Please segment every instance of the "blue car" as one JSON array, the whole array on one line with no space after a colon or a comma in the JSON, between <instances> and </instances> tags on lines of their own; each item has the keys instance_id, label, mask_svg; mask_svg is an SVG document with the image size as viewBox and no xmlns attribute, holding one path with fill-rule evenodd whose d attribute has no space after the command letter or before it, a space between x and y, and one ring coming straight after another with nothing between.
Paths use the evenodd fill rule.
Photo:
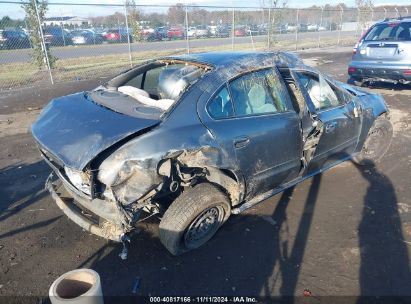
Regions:
<instances>
[{"instance_id":1,"label":"blue car","mask_svg":"<svg viewBox=\"0 0 411 304\"><path fill-rule=\"evenodd\" d=\"M379 161L389 147L393 131L388 116L388 109L382 97L339 82L302 63L297 56L288 53L216 52L167 57L149 61L122 73L94 90L61 97L51 101L44 109L32 127L32 133L43 157L53 170L46 183L47 188L62 211L76 223L88 231L111 240L126 242L139 221L153 216L159 218L160 240L172 254L177 255L200 246L210 239L231 214L237 214L286 189L347 159L363 164Z\"/></svg>"}]
</instances>

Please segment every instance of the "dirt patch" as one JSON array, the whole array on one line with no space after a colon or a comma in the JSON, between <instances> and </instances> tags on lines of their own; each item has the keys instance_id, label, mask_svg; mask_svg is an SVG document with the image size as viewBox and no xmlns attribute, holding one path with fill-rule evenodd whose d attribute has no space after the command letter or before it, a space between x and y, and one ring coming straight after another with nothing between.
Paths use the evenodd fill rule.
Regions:
<instances>
[{"instance_id":1,"label":"dirt patch","mask_svg":"<svg viewBox=\"0 0 411 304\"><path fill-rule=\"evenodd\" d=\"M30 132L31 125L35 120L40 113L41 109L36 108L28 111L15 113L10 114L0 115L0 138L2 137L26 133Z\"/></svg>"},{"instance_id":2,"label":"dirt patch","mask_svg":"<svg viewBox=\"0 0 411 304\"><path fill-rule=\"evenodd\" d=\"M404 135L408 137L409 135L404 133L404 131L408 130L410 125L409 120L409 115L408 113L398 109L395 109L391 108L390 111L390 119L393 125L394 137L398 136L399 134Z\"/></svg>"}]
</instances>

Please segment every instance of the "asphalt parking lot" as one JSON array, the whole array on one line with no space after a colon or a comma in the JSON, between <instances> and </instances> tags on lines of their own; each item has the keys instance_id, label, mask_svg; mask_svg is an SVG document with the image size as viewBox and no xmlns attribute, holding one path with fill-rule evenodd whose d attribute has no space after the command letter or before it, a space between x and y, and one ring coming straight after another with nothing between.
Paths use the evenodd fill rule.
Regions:
<instances>
[{"instance_id":1,"label":"asphalt parking lot","mask_svg":"<svg viewBox=\"0 0 411 304\"><path fill-rule=\"evenodd\" d=\"M51 169L41 160L28 130L29 126L50 98L95 87L102 79L84 82L76 82L47 87L9 92L0 96L0 230L0 295L46 297L51 283L64 272L77 268L92 268L101 275L104 295L131 295L137 277L140 281L136 295L176 296L187 295L233 295L256 296L302 295L307 288L314 296L351 296L368 295L411 296L411 187L410 180L411 158L411 86L397 86L378 84L369 90L383 94L390 108L394 132L392 144L383 161L372 167L359 167L349 161L267 200L239 216L232 216L212 240L201 248L178 257L171 256L159 242L156 220L143 224L141 232L132 238L128 260L119 260L120 246L85 232L63 215L44 189L44 182ZM351 55L350 48L331 48L323 50L305 51L300 54L311 64L343 81L347 79L346 70ZM7 301L8 297L0 297L0 302Z\"/></svg>"}]
</instances>

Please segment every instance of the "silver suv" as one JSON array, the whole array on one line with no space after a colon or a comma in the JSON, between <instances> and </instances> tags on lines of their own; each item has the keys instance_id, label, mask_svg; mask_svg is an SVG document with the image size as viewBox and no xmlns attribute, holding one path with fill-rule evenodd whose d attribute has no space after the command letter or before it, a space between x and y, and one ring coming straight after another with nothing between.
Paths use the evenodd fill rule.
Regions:
<instances>
[{"instance_id":1,"label":"silver suv","mask_svg":"<svg viewBox=\"0 0 411 304\"><path fill-rule=\"evenodd\" d=\"M411 83L411 16L391 19L386 19L371 26L354 47L352 59L348 69L348 73L350 77L349 82L357 85L361 85L365 83L371 83L375 81L382 81L394 83Z\"/></svg>"}]
</instances>

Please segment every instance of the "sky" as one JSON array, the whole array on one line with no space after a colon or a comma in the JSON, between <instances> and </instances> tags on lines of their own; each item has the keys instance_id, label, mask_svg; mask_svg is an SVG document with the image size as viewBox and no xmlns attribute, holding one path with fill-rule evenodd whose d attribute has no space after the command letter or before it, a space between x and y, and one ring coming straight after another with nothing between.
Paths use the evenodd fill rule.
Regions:
<instances>
[{"instance_id":1,"label":"sky","mask_svg":"<svg viewBox=\"0 0 411 304\"><path fill-rule=\"evenodd\" d=\"M49 0L49 11L47 16L72 16L89 17L108 14L124 10L121 6L124 2L121 0ZM182 0L178 1L164 0L135 0L136 4L143 5L173 5L179 2L181 3L194 4L199 6L204 5L227 6L231 6L232 4L237 7L245 6L249 7L250 6L260 7L263 0L227 0L223 1L219 0ZM338 1L326 0L288 0L288 7L302 8L314 5L323 5L329 3L345 2L347 6L355 6L355 0ZM19 3L18 4L2 3L3 0L0 0L0 18L7 15L13 18L22 18L24 14ZM410 4L410 0L397 0L393 1L381 0L374 0L375 5L403 5ZM74 3L93 4L119 4L119 7L79 6ZM72 5L53 5L53 3L63 3L74 4ZM158 8L150 11L165 11L166 9ZM11 1L19 2L15 0L8 0ZM267 3L270 1L266 0L264 1Z\"/></svg>"}]
</instances>

